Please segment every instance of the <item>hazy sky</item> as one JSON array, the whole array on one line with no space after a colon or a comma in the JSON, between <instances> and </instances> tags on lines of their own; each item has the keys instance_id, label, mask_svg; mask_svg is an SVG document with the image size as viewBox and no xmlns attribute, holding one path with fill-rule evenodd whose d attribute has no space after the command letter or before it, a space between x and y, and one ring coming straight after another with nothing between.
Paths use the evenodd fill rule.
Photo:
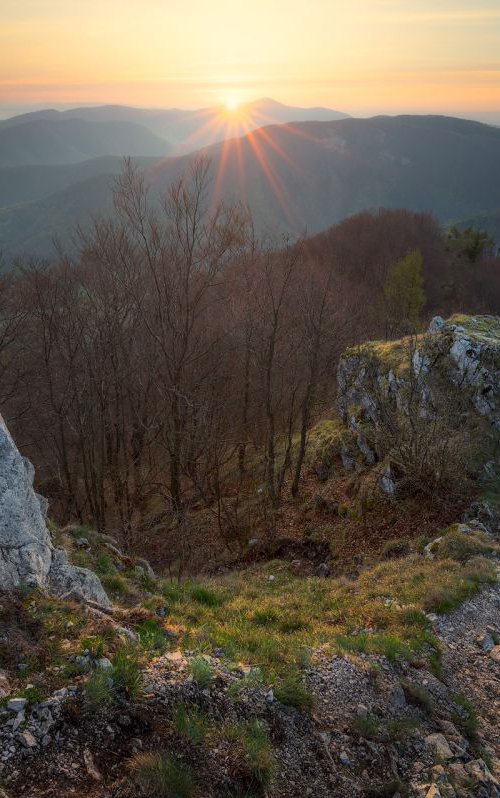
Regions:
<instances>
[{"instance_id":1,"label":"hazy sky","mask_svg":"<svg viewBox=\"0 0 500 798\"><path fill-rule=\"evenodd\" d=\"M284 102L305 105L322 104L355 114L407 111L500 111L500 0L0 0L0 103L3 107L113 102L149 106L201 106L225 101L229 95L241 101L269 95Z\"/></svg>"}]
</instances>

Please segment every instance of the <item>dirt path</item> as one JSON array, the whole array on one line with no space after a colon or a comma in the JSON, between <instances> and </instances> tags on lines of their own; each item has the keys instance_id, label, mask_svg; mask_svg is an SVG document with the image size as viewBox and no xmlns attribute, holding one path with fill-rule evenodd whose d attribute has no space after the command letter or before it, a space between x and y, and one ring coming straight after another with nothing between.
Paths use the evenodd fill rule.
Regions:
<instances>
[{"instance_id":1,"label":"dirt path","mask_svg":"<svg viewBox=\"0 0 500 798\"><path fill-rule=\"evenodd\" d=\"M446 681L452 692L465 694L478 711L478 733L490 755L500 759L500 647L496 660L497 649L487 652L494 642L500 642L500 584L485 590L450 614L439 618L436 624L438 634L443 643L443 666Z\"/></svg>"}]
</instances>

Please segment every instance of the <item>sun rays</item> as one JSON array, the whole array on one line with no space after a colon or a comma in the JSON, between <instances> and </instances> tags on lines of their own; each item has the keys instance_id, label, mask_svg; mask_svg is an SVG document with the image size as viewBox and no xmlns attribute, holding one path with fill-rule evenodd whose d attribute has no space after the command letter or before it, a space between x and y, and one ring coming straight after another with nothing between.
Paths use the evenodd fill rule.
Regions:
<instances>
[{"instance_id":1,"label":"sun rays","mask_svg":"<svg viewBox=\"0 0 500 798\"><path fill-rule=\"evenodd\" d=\"M211 154L214 166L214 176L211 200L215 207L228 194L246 204L249 198L249 182L262 180L274 196L288 224L296 228L299 223L294 207L294 201L280 176L281 166L286 166L286 170L297 178L306 189L309 182L308 176L297 164L293 156L294 139L315 139L302 125L289 124L276 126L276 119L269 116L259 103L241 103L236 92L226 96L220 106L202 110L197 114L196 128L188 137L184 145L186 151L193 152L211 145L219 145Z\"/></svg>"}]
</instances>

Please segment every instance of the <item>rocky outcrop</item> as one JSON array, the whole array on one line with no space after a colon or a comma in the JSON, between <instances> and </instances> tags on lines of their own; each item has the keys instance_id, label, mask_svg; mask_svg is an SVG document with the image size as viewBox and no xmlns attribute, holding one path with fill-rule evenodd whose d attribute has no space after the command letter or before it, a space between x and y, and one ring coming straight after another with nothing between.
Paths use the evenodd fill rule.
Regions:
<instances>
[{"instance_id":1,"label":"rocky outcrop","mask_svg":"<svg viewBox=\"0 0 500 798\"><path fill-rule=\"evenodd\" d=\"M343 451L344 466L354 468L357 464L370 465L381 458L374 441L390 415L408 418L413 412L416 423L441 419L445 412L452 412L481 426L483 436L493 441L500 438L500 318L489 316L456 316L446 321L440 317L434 317L425 335L388 342L372 342L351 348L341 357L338 370L338 404L342 418L352 435L352 444ZM495 477L499 463L486 457L482 465L485 477ZM387 493L395 490L390 468L384 471L383 480Z\"/></svg>"},{"instance_id":2,"label":"rocky outcrop","mask_svg":"<svg viewBox=\"0 0 500 798\"><path fill-rule=\"evenodd\" d=\"M30 462L21 456L3 420L0 415L0 590L9 591L22 585L35 586L60 596L69 595L91 600L108 607L110 602L97 576L89 570L72 566L69 562L65 551L54 547L45 522L47 501L36 494L33 488L34 470Z\"/></svg>"}]
</instances>

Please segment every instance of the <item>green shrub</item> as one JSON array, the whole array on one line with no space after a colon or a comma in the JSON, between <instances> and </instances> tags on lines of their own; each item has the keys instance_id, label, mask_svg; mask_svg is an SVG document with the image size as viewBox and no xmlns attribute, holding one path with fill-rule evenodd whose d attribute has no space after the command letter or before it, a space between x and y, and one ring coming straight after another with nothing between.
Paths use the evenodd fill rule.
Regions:
<instances>
[{"instance_id":1,"label":"green shrub","mask_svg":"<svg viewBox=\"0 0 500 798\"><path fill-rule=\"evenodd\" d=\"M191 674L194 680L201 689L208 688L212 683L214 677L212 668L209 662L203 657L200 656L193 659L190 666Z\"/></svg>"},{"instance_id":2,"label":"green shrub","mask_svg":"<svg viewBox=\"0 0 500 798\"><path fill-rule=\"evenodd\" d=\"M108 554L98 554L95 559L94 564L94 569L97 574L102 577L105 576L112 575L117 573L117 569L113 561L112 557Z\"/></svg>"},{"instance_id":3,"label":"green shrub","mask_svg":"<svg viewBox=\"0 0 500 798\"><path fill-rule=\"evenodd\" d=\"M22 697L26 698L29 704L36 704L44 701L46 697L46 693L40 688L35 686L31 686L24 689L21 693Z\"/></svg>"},{"instance_id":4,"label":"green shrub","mask_svg":"<svg viewBox=\"0 0 500 798\"><path fill-rule=\"evenodd\" d=\"M101 576L101 581L106 591L113 595L125 595L128 591L127 583L121 575L117 574L109 574Z\"/></svg>"},{"instance_id":5,"label":"green shrub","mask_svg":"<svg viewBox=\"0 0 500 798\"><path fill-rule=\"evenodd\" d=\"M194 792L194 780L191 772L188 768L177 761L171 754L160 752L156 753L142 753L135 756L131 762L131 770L135 781L149 798L191 798Z\"/></svg>"}]
</instances>

